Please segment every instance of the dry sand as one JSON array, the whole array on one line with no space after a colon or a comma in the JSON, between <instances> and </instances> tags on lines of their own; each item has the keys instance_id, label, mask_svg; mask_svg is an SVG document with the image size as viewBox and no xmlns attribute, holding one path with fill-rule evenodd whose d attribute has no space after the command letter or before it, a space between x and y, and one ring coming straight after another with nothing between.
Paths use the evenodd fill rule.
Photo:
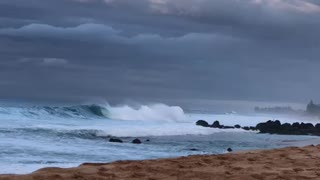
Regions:
<instances>
[{"instance_id":1,"label":"dry sand","mask_svg":"<svg viewBox=\"0 0 320 180\"><path fill-rule=\"evenodd\" d=\"M143 161L122 161L105 164L93 164L87 163L75 168L61 169L63 168L45 168L28 175L1 175L0 179L13 180L17 179L28 180L57 180L61 179L92 180L124 180L128 179L133 180L218 180L222 179L235 180L289 180L320 179L320 146L310 146L301 148L295 147L280 149L224 154L226 155L203 155L184 157L172 159L149 160Z\"/></svg>"}]
</instances>

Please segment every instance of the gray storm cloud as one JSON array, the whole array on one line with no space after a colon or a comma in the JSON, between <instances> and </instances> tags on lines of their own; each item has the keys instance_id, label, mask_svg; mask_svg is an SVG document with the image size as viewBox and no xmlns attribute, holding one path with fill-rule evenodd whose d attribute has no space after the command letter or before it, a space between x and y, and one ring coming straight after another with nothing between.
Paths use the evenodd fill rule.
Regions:
<instances>
[{"instance_id":1,"label":"gray storm cloud","mask_svg":"<svg viewBox=\"0 0 320 180\"><path fill-rule=\"evenodd\" d=\"M212 99L235 100L288 101L296 102L317 99L320 86L316 79L319 75L320 39L320 3L313 0L189 0L60 0L53 1L45 0L2 0L0 4L0 93L2 98L67 99L83 99L97 97L119 100L140 98L163 99Z\"/></svg>"}]
</instances>

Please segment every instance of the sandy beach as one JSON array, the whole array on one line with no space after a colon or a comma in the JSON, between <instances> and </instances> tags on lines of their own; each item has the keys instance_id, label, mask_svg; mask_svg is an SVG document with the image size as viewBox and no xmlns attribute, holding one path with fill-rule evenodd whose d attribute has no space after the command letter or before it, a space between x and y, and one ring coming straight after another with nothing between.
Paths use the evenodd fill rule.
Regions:
<instances>
[{"instance_id":1,"label":"sandy beach","mask_svg":"<svg viewBox=\"0 0 320 180\"><path fill-rule=\"evenodd\" d=\"M221 155L200 155L170 159L148 160L142 161L120 161L112 163L98 164L86 163L78 167L65 169L59 168L47 168L41 169L31 174L25 175L1 175L0 179L7 180L38 180L42 179L51 180L66 179L96 180L100 179L113 180L122 180L126 179L135 180L184 180L188 179L197 180L218 180L222 179L235 180L270 180L279 179L289 180L320 179L320 146L309 146L301 148L293 147L271 150L264 150L245 152L232 153Z\"/></svg>"}]
</instances>

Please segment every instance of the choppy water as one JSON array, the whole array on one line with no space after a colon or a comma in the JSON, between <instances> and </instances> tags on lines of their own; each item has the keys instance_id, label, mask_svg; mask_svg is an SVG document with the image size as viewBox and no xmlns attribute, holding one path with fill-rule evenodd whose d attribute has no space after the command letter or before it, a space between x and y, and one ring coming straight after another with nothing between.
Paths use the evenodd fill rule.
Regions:
<instances>
[{"instance_id":1,"label":"choppy water","mask_svg":"<svg viewBox=\"0 0 320 180\"><path fill-rule=\"evenodd\" d=\"M29 173L41 167L55 166L62 167L76 166L85 162L110 162L118 160L126 160L147 159L182 156L194 154L212 154L225 153L226 149L230 147L236 151L255 149L264 149L307 144L320 142L319 137L305 136L289 136L265 135L239 130L225 130L206 128L195 126L195 122L199 119L205 119L209 121L219 120L226 125L254 125L259 122L274 118L265 116L221 115L197 114L187 114L179 107L174 107L159 104L147 106L134 107L126 106L112 107L108 105L87 105L63 107L43 106L0 106L0 173ZM107 142L110 136L120 137L124 142L123 144L111 143ZM133 139L138 137L144 142L140 146L130 143ZM283 119L287 122L298 121L300 119ZM198 149L198 151L193 151L189 149ZM146 142L147 138L151 141Z\"/></svg>"}]
</instances>

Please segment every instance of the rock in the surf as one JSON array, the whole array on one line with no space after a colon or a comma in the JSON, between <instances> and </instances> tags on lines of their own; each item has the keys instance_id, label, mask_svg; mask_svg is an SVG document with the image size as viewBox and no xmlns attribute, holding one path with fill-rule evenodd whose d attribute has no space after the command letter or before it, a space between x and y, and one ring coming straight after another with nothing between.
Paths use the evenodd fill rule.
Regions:
<instances>
[{"instance_id":1,"label":"rock in the surf","mask_svg":"<svg viewBox=\"0 0 320 180\"><path fill-rule=\"evenodd\" d=\"M223 126L222 129L234 129L236 127L232 126Z\"/></svg>"},{"instance_id":2,"label":"rock in the surf","mask_svg":"<svg viewBox=\"0 0 320 180\"><path fill-rule=\"evenodd\" d=\"M199 149L194 148L192 148L188 150L192 151L199 151Z\"/></svg>"},{"instance_id":3,"label":"rock in the surf","mask_svg":"<svg viewBox=\"0 0 320 180\"><path fill-rule=\"evenodd\" d=\"M296 122L292 124L292 127L295 128L299 128L300 127L300 123L298 122Z\"/></svg>"},{"instance_id":4,"label":"rock in the surf","mask_svg":"<svg viewBox=\"0 0 320 180\"><path fill-rule=\"evenodd\" d=\"M282 127L283 129L287 129L292 128L291 124L287 123L283 123L285 124L282 124Z\"/></svg>"},{"instance_id":5,"label":"rock in the surf","mask_svg":"<svg viewBox=\"0 0 320 180\"><path fill-rule=\"evenodd\" d=\"M242 127L238 124L234 126L235 128L240 129Z\"/></svg>"},{"instance_id":6,"label":"rock in the surf","mask_svg":"<svg viewBox=\"0 0 320 180\"><path fill-rule=\"evenodd\" d=\"M211 126L211 127L216 128L221 128L220 122L219 121L215 121Z\"/></svg>"},{"instance_id":7,"label":"rock in the surf","mask_svg":"<svg viewBox=\"0 0 320 180\"><path fill-rule=\"evenodd\" d=\"M300 128L303 129L313 129L314 127L314 125L310 123L301 123Z\"/></svg>"},{"instance_id":8,"label":"rock in the surf","mask_svg":"<svg viewBox=\"0 0 320 180\"><path fill-rule=\"evenodd\" d=\"M282 129L281 122L279 120L273 121L269 120L269 121L263 123L259 123L256 127L256 129L260 130L261 133L274 133L278 132Z\"/></svg>"},{"instance_id":9,"label":"rock in the surf","mask_svg":"<svg viewBox=\"0 0 320 180\"><path fill-rule=\"evenodd\" d=\"M196 125L205 127L209 127L211 125L207 124L209 123L203 120L198 120L196 123Z\"/></svg>"},{"instance_id":10,"label":"rock in the surf","mask_svg":"<svg viewBox=\"0 0 320 180\"><path fill-rule=\"evenodd\" d=\"M120 139L116 138L111 138L110 137L109 142L118 143L122 143L124 142Z\"/></svg>"},{"instance_id":11,"label":"rock in the surf","mask_svg":"<svg viewBox=\"0 0 320 180\"><path fill-rule=\"evenodd\" d=\"M141 144L142 143L140 139L135 139L131 142L134 144Z\"/></svg>"}]
</instances>

